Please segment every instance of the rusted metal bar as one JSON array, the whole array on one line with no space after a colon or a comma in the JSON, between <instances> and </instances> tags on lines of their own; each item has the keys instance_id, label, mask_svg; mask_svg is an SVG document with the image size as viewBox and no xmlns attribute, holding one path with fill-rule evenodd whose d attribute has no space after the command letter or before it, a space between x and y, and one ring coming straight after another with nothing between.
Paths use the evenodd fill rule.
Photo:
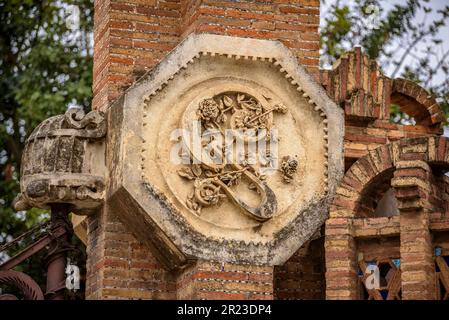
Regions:
<instances>
[{"instance_id":1,"label":"rusted metal bar","mask_svg":"<svg viewBox=\"0 0 449 320\"><path fill-rule=\"evenodd\" d=\"M0 252L2 252L17 244L22 240L27 237L33 235L38 231L46 229L49 223L47 222L42 222L44 223L39 223L32 228L28 231L22 234L16 238L9 242L1 246L0 247Z\"/></svg>"},{"instance_id":2,"label":"rusted metal bar","mask_svg":"<svg viewBox=\"0 0 449 320\"><path fill-rule=\"evenodd\" d=\"M0 270L8 270L13 268L31 256L43 249L51 243L52 239L57 238L61 236L68 231L64 227L60 226L53 231L51 235L48 234L42 237L34 243L30 245L17 254L12 257L4 263L0 265Z\"/></svg>"},{"instance_id":3,"label":"rusted metal bar","mask_svg":"<svg viewBox=\"0 0 449 320\"><path fill-rule=\"evenodd\" d=\"M46 258L47 270L47 290L45 294L46 299L53 300L64 300L65 280L65 269L67 254L68 251L72 249L70 242L71 236L73 232L71 224L68 219L69 209L70 208L68 204L51 204L51 217L50 226L51 232L56 231L59 227L63 227L66 232L62 235L53 239L50 246L49 252Z\"/></svg>"}]
</instances>

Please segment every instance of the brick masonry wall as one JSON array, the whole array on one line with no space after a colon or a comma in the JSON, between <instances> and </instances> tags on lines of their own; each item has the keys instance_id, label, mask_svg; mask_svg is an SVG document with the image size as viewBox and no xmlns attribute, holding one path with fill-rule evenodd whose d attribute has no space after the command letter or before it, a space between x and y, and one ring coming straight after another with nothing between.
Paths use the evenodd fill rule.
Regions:
<instances>
[{"instance_id":1,"label":"brick masonry wall","mask_svg":"<svg viewBox=\"0 0 449 320\"><path fill-rule=\"evenodd\" d=\"M204 299L209 300L213 299L228 300L273 300L273 267L249 265L240 265L200 260L195 262L180 273L177 280L177 299Z\"/></svg>"},{"instance_id":2,"label":"brick masonry wall","mask_svg":"<svg viewBox=\"0 0 449 320\"><path fill-rule=\"evenodd\" d=\"M318 74L319 58L319 35L318 31L320 15L319 0L243 0L239 1L225 0L185 0L183 7L183 16L181 37L185 38L189 33L209 33L263 39L278 40L292 50L301 64L307 67L310 72Z\"/></svg>"},{"instance_id":3,"label":"brick masonry wall","mask_svg":"<svg viewBox=\"0 0 449 320\"><path fill-rule=\"evenodd\" d=\"M362 252L364 261L394 258L392 254L401 259L401 275L402 299L435 299L435 269L433 232L437 232L441 235L449 231L449 224L447 220L447 177L441 174L441 168L449 168L449 151L446 138L435 136L401 140L393 144L379 147L360 159L348 170L339 187L330 211L330 218L326 223L326 297L332 299L357 299L359 290L355 284L357 267L354 262ZM367 195L366 191L376 192L376 185L384 179L376 179L387 171L400 215L389 217L376 217L360 215L358 209L366 207L358 205L365 202ZM389 247L395 248L395 252L389 253L383 250ZM341 275L347 275L345 282L341 282ZM362 248L359 243L365 243ZM443 246L440 241L438 245Z\"/></svg>"},{"instance_id":4,"label":"brick masonry wall","mask_svg":"<svg viewBox=\"0 0 449 320\"><path fill-rule=\"evenodd\" d=\"M362 53L361 48L356 48L344 55L335 64L332 70L320 70L320 81L331 98L345 110L345 161L347 169L358 159L364 156L371 150L400 139L443 134L439 124L444 118L442 113L434 98L422 88L410 81L402 79L391 79L385 76L375 60L370 59ZM417 125L399 125L390 122L390 107L392 102L398 104L403 112L415 117Z\"/></svg>"},{"instance_id":5,"label":"brick masonry wall","mask_svg":"<svg viewBox=\"0 0 449 320\"><path fill-rule=\"evenodd\" d=\"M87 264L86 299L176 299L176 278L164 269L145 246L137 241L121 222L106 209L98 216L88 218Z\"/></svg>"},{"instance_id":6,"label":"brick masonry wall","mask_svg":"<svg viewBox=\"0 0 449 320\"><path fill-rule=\"evenodd\" d=\"M308 242L291 257L284 265L275 267L274 272L274 298L280 300L290 300L294 299L307 300L316 300L325 298L325 288L324 269L325 265L324 260L324 237L319 238Z\"/></svg>"},{"instance_id":7,"label":"brick masonry wall","mask_svg":"<svg viewBox=\"0 0 449 320\"><path fill-rule=\"evenodd\" d=\"M412 82L402 79L390 79L383 74L375 61L371 60L357 48L344 55L330 71L321 71L320 79L330 97L343 108L345 115L345 157L346 173L338 189L330 210L330 218L326 223L326 298L331 299L357 299L362 297L356 280L359 267L356 262L362 254L364 261L376 261L396 257L401 259L402 299L435 299L435 286L432 230L443 233L449 230L447 219L447 197L443 191L448 187L439 169L432 171L427 163L432 163L436 168L447 167L445 138L436 138L443 133L439 125L444 118L440 109L434 98L425 90ZM374 216L379 199L393 187L400 216ZM397 104L402 111L415 118L416 125L401 125L390 123L390 103Z\"/></svg>"},{"instance_id":8,"label":"brick masonry wall","mask_svg":"<svg viewBox=\"0 0 449 320\"><path fill-rule=\"evenodd\" d=\"M376 120L366 125L361 125L353 121L347 121L345 128L345 135L344 139L345 147L345 164L347 169L358 159L364 156L370 151L375 149L383 145L406 138L412 138L425 136L429 136L437 134L442 134L442 129L438 127L431 127L415 125L400 125L391 123L387 120Z\"/></svg>"},{"instance_id":9,"label":"brick masonry wall","mask_svg":"<svg viewBox=\"0 0 449 320\"><path fill-rule=\"evenodd\" d=\"M391 237L387 239L377 238L363 238L357 239L356 243L358 251L362 253L366 261L376 261L380 259L391 258L398 258L400 255L400 241L399 237Z\"/></svg>"},{"instance_id":10,"label":"brick masonry wall","mask_svg":"<svg viewBox=\"0 0 449 320\"><path fill-rule=\"evenodd\" d=\"M94 45L93 108L104 110L128 87L147 71L151 69L171 50L180 42L181 0L96 0L94 6Z\"/></svg>"},{"instance_id":11,"label":"brick masonry wall","mask_svg":"<svg viewBox=\"0 0 449 320\"><path fill-rule=\"evenodd\" d=\"M171 50L190 33L210 33L253 38L279 40L295 53L300 63L307 67L311 73L318 75L319 57L319 0L243 0L239 2L228 0L96 0L94 8L94 59L93 108L104 110L145 72L152 69Z\"/></svg>"}]
</instances>

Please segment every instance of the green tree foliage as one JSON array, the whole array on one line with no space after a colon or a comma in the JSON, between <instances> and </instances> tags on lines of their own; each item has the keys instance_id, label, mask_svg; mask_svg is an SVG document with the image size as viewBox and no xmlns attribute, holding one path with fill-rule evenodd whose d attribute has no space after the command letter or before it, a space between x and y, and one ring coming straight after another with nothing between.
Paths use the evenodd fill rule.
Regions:
<instances>
[{"instance_id":1,"label":"green tree foliage","mask_svg":"<svg viewBox=\"0 0 449 320\"><path fill-rule=\"evenodd\" d=\"M323 15L324 19L321 30L322 66L329 66L346 51L357 45L361 46L370 57L379 61L387 75L393 78L400 77L406 78L416 82L434 94L448 117L449 115L449 48L443 46L443 40L442 31L449 23L449 6L440 1L418 0L392 1L380 0L352 0L348 1L326 0L321 3L329 9ZM401 113L398 107L394 105L392 119L396 122L408 123L412 120L406 115Z\"/></svg>"},{"instance_id":2,"label":"green tree foliage","mask_svg":"<svg viewBox=\"0 0 449 320\"><path fill-rule=\"evenodd\" d=\"M64 112L69 105L77 105L89 109L92 97L91 85L92 81L92 44L93 2L89 0L8 0L0 2L0 160L0 244L18 236L40 221L48 219L48 213L37 209L16 213L12 208L12 201L19 191L18 181L20 172L21 156L25 140L36 125L46 118ZM21 267L32 275L36 274L42 265L34 257ZM15 247L8 254L12 254L32 240L20 242L19 248ZM0 255L0 261L7 257ZM35 275L42 277L42 271Z\"/></svg>"}]
</instances>

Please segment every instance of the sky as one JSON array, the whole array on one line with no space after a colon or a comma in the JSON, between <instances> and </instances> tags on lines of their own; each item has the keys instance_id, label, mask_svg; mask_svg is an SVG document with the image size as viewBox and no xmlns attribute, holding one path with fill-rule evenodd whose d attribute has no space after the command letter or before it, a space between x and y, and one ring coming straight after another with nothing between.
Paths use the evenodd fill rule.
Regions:
<instances>
[{"instance_id":1,"label":"sky","mask_svg":"<svg viewBox=\"0 0 449 320\"><path fill-rule=\"evenodd\" d=\"M426 5L434 9L433 12L428 14L427 19L423 20L425 16L424 10L420 10L417 14L416 19L416 23L426 21L426 24L438 18L439 15L435 12L439 9L442 9L449 4L449 0L431 0ZM402 65L400 71L402 71L406 65L415 64L418 58L423 56L423 52L426 48L427 44L421 41L412 51L412 55L409 55ZM439 35L443 42L441 45L436 48L437 52L442 56L444 52L449 51L449 25L446 26L440 30ZM321 24L324 24L324 17L330 6L339 0L321 0ZM388 12L394 5L404 3L404 1L394 0L390 1L382 0L380 2L384 12ZM397 50L398 57L406 50L400 41L396 42L389 48ZM384 72L389 76L393 71L392 65L390 68L386 67L381 58L380 64L384 67ZM444 76L442 72L440 72L434 77L434 81L437 83L444 81ZM347 4L350 6L355 2L352 0L340 0L340 4ZM432 62L436 63L435 60Z\"/></svg>"}]
</instances>

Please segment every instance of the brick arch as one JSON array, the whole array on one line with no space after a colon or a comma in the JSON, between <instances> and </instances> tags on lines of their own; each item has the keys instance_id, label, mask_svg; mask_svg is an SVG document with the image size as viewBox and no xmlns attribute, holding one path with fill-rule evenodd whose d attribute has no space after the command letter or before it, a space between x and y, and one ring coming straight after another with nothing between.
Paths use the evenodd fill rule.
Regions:
<instances>
[{"instance_id":1,"label":"brick arch","mask_svg":"<svg viewBox=\"0 0 449 320\"><path fill-rule=\"evenodd\" d=\"M332 70L325 70L321 71L320 80L330 97L339 105L344 109L346 117L350 119L355 119L363 121L369 121L377 119L389 119L390 94L391 90L391 79L384 75L377 62L363 53L361 47L356 47L341 56L333 66Z\"/></svg>"},{"instance_id":2,"label":"brick arch","mask_svg":"<svg viewBox=\"0 0 449 320\"><path fill-rule=\"evenodd\" d=\"M372 236L376 238L393 237L399 238L399 248L401 263L400 285L403 299L433 299L435 281L431 272L434 268L431 237L429 229L428 211L432 206L432 179L436 176L441 177L442 172L449 170L449 138L432 135L425 137L403 139L377 148L358 160L348 169L339 186L330 209L330 217L325 223L326 299L359 299L359 279L360 260L360 241ZM391 184L398 204L399 217L371 217L359 219L355 217L359 203L363 200L364 193L380 176L393 173ZM424 286L409 279L417 272L424 280ZM369 233L360 234L360 226L368 226ZM416 272L416 261L420 263L420 270Z\"/></svg>"},{"instance_id":3,"label":"brick arch","mask_svg":"<svg viewBox=\"0 0 449 320\"><path fill-rule=\"evenodd\" d=\"M337 189L334 199L330 208L330 218L343 216L349 218L354 218L364 200L364 196L368 193L375 183L383 179L391 179L398 164L400 163L402 168L409 166L413 167L412 162L417 161L426 162L433 168L440 170L449 170L449 139L445 137L430 136L424 137L402 139L390 144L387 144L370 151L367 155L357 160L346 172Z\"/></svg>"},{"instance_id":4,"label":"brick arch","mask_svg":"<svg viewBox=\"0 0 449 320\"><path fill-rule=\"evenodd\" d=\"M370 59L368 55L362 52L361 47L355 47L338 59L331 70L321 70L320 75L320 81L326 90L327 94L339 105L344 109L347 119L360 121L389 120L391 103L399 105L402 111L413 117L418 125L429 126L434 126L444 121L444 115L439 105L433 96L423 88L414 82L402 78L393 79L385 75L375 59Z\"/></svg>"},{"instance_id":5,"label":"brick arch","mask_svg":"<svg viewBox=\"0 0 449 320\"><path fill-rule=\"evenodd\" d=\"M398 78L393 80L391 95L391 103L399 105L401 110L414 118L417 124L421 125L430 126L436 125L444 121L444 116L439 105L434 97L422 87L412 81L400 78Z\"/></svg>"},{"instance_id":6,"label":"brick arch","mask_svg":"<svg viewBox=\"0 0 449 320\"><path fill-rule=\"evenodd\" d=\"M391 145L385 145L371 151L365 156L357 160L347 171L337 189L331 208L330 213L332 218L334 212L337 213L343 213L347 217L354 217L359 208L364 195L373 184L377 180L381 179L385 176L390 174L390 172L394 170L394 159Z\"/></svg>"}]
</instances>

